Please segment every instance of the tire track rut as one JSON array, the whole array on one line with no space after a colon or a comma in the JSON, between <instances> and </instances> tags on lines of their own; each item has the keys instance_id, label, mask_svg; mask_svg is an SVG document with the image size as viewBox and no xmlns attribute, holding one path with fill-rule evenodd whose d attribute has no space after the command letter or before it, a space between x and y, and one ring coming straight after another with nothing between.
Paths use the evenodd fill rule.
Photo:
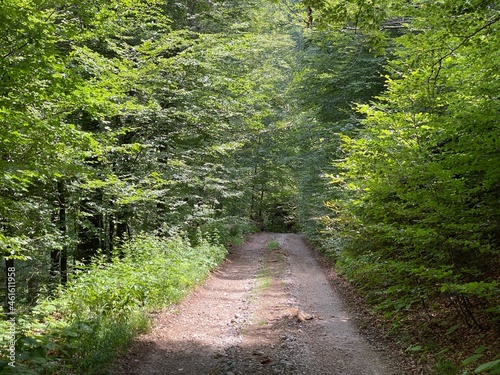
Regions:
<instances>
[{"instance_id":1,"label":"tire track rut","mask_svg":"<svg viewBox=\"0 0 500 375\"><path fill-rule=\"evenodd\" d=\"M353 324L340 299L330 285L324 269L318 262L301 235L261 233L250 236L247 243L232 250L224 264L201 286L192 293L180 304L156 317L154 327L150 333L138 337L127 354L117 360L112 375L169 375L174 374L205 375L287 374L296 375L399 375L404 373L384 351L368 343ZM268 249L269 242L279 242L279 248Z\"/></svg>"}]
</instances>

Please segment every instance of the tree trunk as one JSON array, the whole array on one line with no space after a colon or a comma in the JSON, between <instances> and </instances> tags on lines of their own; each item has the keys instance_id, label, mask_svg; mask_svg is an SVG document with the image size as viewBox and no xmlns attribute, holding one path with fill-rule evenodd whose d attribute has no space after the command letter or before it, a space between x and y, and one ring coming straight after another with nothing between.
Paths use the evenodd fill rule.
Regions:
<instances>
[{"instance_id":1,"label":"tree trunk","mask_svg":"<svg viewBox=\"0 0 500 375\"><path fill-rule=\"evenodd\" d=\"M89 263L102 247L102 234L104 230L103 219L103 215L97 211L92 205L92 203L102 203L102 192L98 192L91 197L82 202L80 207L82 211L86 212L85 224L80 223L78 233L78 242L75 257L76 261L81 261L85 263Z\"/></svg>"},{"instance_id":2,"label":"tree trunk","mask_svg":"<svg viewBox=\"0 0 500 375\"><path fill-rule=\"evenodd\" d=\"M306 23L307 28L312 28L314 20L313 17L313 10L311 6L308 6L307 11L308 17Z\"/></svg>"},{"instance_id":3,"label":"tree trunk","mask_svg":"<svg viewBox=\"0 0 500 375\"><path fill-rule=\"evenodd\" d=\"M68 255L66 240L67 229L66 224L66 206L65 185L64 181L60 180L57 183L57 197L56 195L58 210L57 216L54 219L55 224L59 231L63 240L62 248L58 249L53 249L51 252L51 264L50 273L51 281L55 286L66 283L68 278L67 271L67 253Z\"/></svg>"},{"instance_id":4,"label":"tree trunk","mask_svg":"<svg viewBox=\"0 0 500 375\"><path fill-rule=\"evenodd\" d=\"M57 286L60 282L60 266L61 250L59 249L52 249L50 255L51 259L50 276L50 281L51 285Z\"/></svg>"},{"instance_id":5,"label":"tree trunk","mask_svg":"<svg viewBox=\"0 0 500 375\"><path fill-rule=\"evenodd\" d=\"M62 249L60 252L60 280L61 284L66 284L68 279L67 267L68 259L68 253L66 237L67 233L66 212L66 203L65 184L62 180L58 182L58 193L59 213L59 217L58 226L64 241Z\"/></svg>"},{"instance_id":6,"label":"tree trunk","mask_svg":"<svg viewBox=\"0 0 500 375\"><path fill-rule=\"evenodd\" d=\"M116 239L116 243L119 248L119 257L123 257L124 254L122 250L122 247L126 239L130 237L130 229L128 224L128 220L129 216L128 213L122 213L117 217L117 221L115 225L116 227L115 237Z\"/></svg>"},{"instance_id":7,"label":"tree trunk","mask_svg":"<svg viewBox=\"0 0 500 375\"><path fill-rule=\"evenodd\" d=\"M109 230L108 237L109 246L108 253L108 259L109 257L110 261L114 254L114 247L115 229L116 225L115 224L116 215L111 213L109 221L109 227L108 232Z\"/></svg>"}]
</instances>

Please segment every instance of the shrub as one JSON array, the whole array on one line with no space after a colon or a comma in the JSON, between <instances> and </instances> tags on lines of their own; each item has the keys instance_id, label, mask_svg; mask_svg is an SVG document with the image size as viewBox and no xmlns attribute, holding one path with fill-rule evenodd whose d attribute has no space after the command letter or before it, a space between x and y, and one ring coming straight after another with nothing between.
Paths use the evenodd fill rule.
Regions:
<instances>
[{"instance_id":1,"label":"shrub","mask_svg":"<svg viewBox=\"0 0 500 375\"><path fill-rule=\"evenodd\" d=\"M226 249L220 245L212 245L204 241L194 248L187 241L179 238L166 240L150 236L143 236L136 239L123 248L123 258L114 258L110 263L103 258L96 258L91 266L81 269L66 287L60 290L55 298L43 301L28 314L18 316L16 349L18 356L15 368L10 367L7 362L0 362L0 374L40 374L66 373L99 374L106 372L106 366L116 355L137 333L148 329L147 313L179 301L189 289L204 279L225 257ZM6 348L7 336L1 336L2 348ZM3 329L6 322L0 322L3 333L8 331Z\"/></svg>"}]
</instances>

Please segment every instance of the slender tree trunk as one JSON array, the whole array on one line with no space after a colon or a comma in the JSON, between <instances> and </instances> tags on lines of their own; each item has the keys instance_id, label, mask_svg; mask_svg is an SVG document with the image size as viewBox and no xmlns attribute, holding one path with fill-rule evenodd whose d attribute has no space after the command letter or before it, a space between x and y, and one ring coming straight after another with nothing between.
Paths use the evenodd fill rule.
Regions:
<instances>
[{"instance_id":1,"label":"slender tree trunk","mask_svg":"<svg viewBox=\"0 0 500 375\"><path fill-rule=\"evenodd\" d=\"M118 222L116 226L116 236L118 244L122 245L125 241L126 235L130 234L129 233L128 224L126 220L125 220Z\"/></svg>"},{"instance_id":2,"label":"slender tree trunk","mask_svg":"<svg viewBox=\"0 0 500 375\"><path fill-rule=\"evenodd\" d=\"M114 249L115 229L116 228L115 221L116 217L115 213L110 215L109 224L109 229L108 237L109 245L109 251L108 253L110 260L113 256Z\"/></svg>"},{"instance_id":3,"label":"slender tree trunk","mask_svg":"<svg viewBox=\"0 0 500 375\"><path fill-rule=\"evenodd\" d=\"M59 249L52 249L50 255L51 259L50 276L50 280L51 286L52 284L54 288L60 283L60 266L61 250Z\"/></svg>"},{"instance_id":4,"label":"slender tree trunk","mask_svg":"<svg viewBox=\"0 0 500 375\"><path fill-rule=\"evenodd\" d=\"M262 141L261 135L259 133L257 141L257 147L258 148L254 149L255 154L254 157L255 157L253 173L252 180L251 199L250 212L250 218L253 219L258 219L255 217L256 205L256 197L255 197L257 189L257 181L256 181L259 170L258 165L258 155Z\"/></svg>"},{"instance_id":5,"label":"slender tree trunk","mask_svg":"<svg viewBox=\"0 0 500 375\"><path fill-rule=\"evenodd\" d=\"M123 252L121 248L125 242L126 238L130 238L130 229L128 223L128 214L126 213L122 213L118 216L117 217L117 221L115 225L116 227L116 234L115 232L116 243L120 249L119 252L119 257L123 257Z\"/></svg>"},{"instance_id":6,"label":"slender tree trunk","mask_svg":"<svg viewBox=\"0 0 500 375\"><path fill-rule=\"evenodd\" d=\"M67 228L66 219L66 204L65 185L64 181L60 180L57 183L57 197L56 195L58 210L57 216L54 217L54 222L59 231L64 242L62 248L54 249L51 252L51 265L50 272L51 282L55 287L60 284L65 284L67 281L67 257L68 255L66 241Z\"/></svg>"},{"instance_id":7,"label":"slender tree trunk","mask_svg":"<svg viewBox=\"0 0 500 375\"><path fill-rule=\"evenodd\" d=\"M259 217L259 220L262 220L262 208L263 204L264 190L264 185L261 185L261 188L259 202L259 209L258 213Z\"/></svg>"},{"instance_id":8,"label":"slender tree trunk","mask_svg":"<svg viewBox=\"0 0 500 375\"><path fill-rule=\"evenodd\" d=\"M96 212L95 208L91 207L91 200L87 199L81 203L81 210L87 213L86 221L86 225L79 224L78 235L78 242L75 256L76 260L87 263L97 254L99 250L103 248L103 241L102 234L104 229L102 213ZM102 202L102 192L99 192L91 198L96 202Z\"/></svg>"},{"instance_id":9,"label":"slender tree trunk","mask_svg":"<svg viewBox=\"0 0 500 375\"><path fill-rule=\"evenodd\" d=\"M258 169L257 163L254 167L252 179L253 179L252 189L251 190L251 196L250 213L250 217L251 219L255 219L254 215L255 205L255 198L256 184L255 180L257 175Z\"/></svg>"},{"instance_id":10,"label":"slender tree trunk","mask_svg":"<svg viewBox=\"0 0 500 375\"><path fill-rule=\"evenodd\" d=\"M59 214L58 226L62 236L64 239L64 243L61 251L60 252L60 280L61 284L66 284L68 279L68 271L67 267L68 261L68 252L66 240L67 231L66 208L66 197L65 184L62 180L58 182L58 192Z\"/></svg>"},{"instance_id":11,"label":"slender tree trunk","mask_svg":"<svg viewBox=\"0 0 500 375\"><path fill-rule=\"evenodd\" d=\"M306 24L307 28L312 28L314 20L313 17L313 10L311 6L310 5L307 9L308 18L307 19Z\"/></svg>"}]
</instances>

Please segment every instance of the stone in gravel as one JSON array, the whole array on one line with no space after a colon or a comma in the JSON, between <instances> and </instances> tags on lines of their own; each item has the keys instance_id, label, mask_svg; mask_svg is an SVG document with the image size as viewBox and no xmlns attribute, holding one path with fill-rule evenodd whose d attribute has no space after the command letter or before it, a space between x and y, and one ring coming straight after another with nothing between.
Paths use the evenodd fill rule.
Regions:
<instances>
[{"instance_id":1,"label":"stone in gravel","mask_svg":"<svg viewBox=\"0 0 500 375\"><path fill-rule=\"evenodd\" d=\"M285 366L286 367L290 367L294 365L290 362L286 360L281 360L280 363L281 364Z\"/></svg>"},{"instance_id":2,"label":"stone in gravel","mask_svg":"<svg viewBox=\"0 0 500 375\"><path fill-rule=\"evenodd\" d=\"M268 357L264 358L263 361L262 359L260 363L263 364L268 364L272 362L272 359Z\"/></svg>"}]
</instances>

